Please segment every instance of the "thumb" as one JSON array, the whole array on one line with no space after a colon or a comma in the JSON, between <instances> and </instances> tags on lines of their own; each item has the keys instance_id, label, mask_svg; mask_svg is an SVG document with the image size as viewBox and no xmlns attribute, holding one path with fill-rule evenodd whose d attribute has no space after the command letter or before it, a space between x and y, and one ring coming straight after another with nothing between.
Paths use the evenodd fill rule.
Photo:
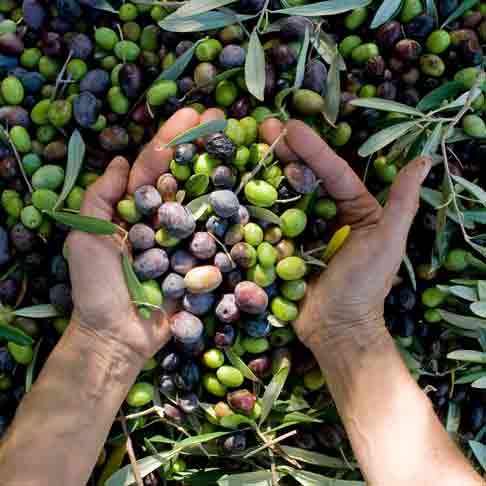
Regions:
<instances>
[{"instance_id":1,"label":"thumb","mask_svg":"<svg viewBox=\"0 0 486 486\"><path fill-rule=\"evenodd\" d=\"M118 201L122 198L126 191L130 167L126 159L120 156L113 159L102 176L87 189L81 210L81 214L87 216L95 217L107 220L111 220L114 213L114 208Z\"/></svg>"},{"instance_id":2,"label":"thumb","mask_svg":"<svg viewBox=\"0 0 486 486\"><path fill-rule=\"evenodd\" d=\"M382 222L386 241L395 248L400 248L405 249L408 234L414 218L419 206L419 202L421 185L427 176L431 168L431 159L427 157L419 157L408 164L401 170L391 188L388 201L384 209L383 221Z\"/></svg>"}]
</instances>

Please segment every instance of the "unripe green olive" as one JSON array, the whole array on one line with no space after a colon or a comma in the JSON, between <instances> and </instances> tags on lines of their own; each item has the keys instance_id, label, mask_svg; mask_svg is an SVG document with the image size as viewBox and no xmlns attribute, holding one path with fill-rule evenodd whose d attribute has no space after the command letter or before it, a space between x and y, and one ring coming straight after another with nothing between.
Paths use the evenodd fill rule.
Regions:
<instances>
[{"instance_id":1,"label":"unripe green olive","mask_svg":"<svg viewBox=\"0 0 486 486\"><path fill-rule=\"evenodd\" d=\"M359 47L354 48L351 54L351 57L356 63L363 64L370 58L379 55L379 50L377 45L373 43L367 43L357 46Z\"/></svg>"},{"instance_id":2,"label":"unripe green olive","mask_svg":"<svg viewBox=\"0 0 486 486\"><path fill-rule=\"evenodd\" d=\"M317 93L313 91L305 89L299 89L294 92L292 100L293 105L296 110L303 114L308 115L316 114L320 113L324 110L325 104L323 97Z\"/></svg>"},{"instance_id":3,"label":"unripe green olive","mask_svg":"<svg viewBox=\"0 0 486 486\"><path fill-rule=\"evenodd\" d=\"M476 138L486 138L486 125L482 118L474 114L470 114L465 116L462 120L462 127L465 133L470 136Z\"/></svg>"}]
</instances>

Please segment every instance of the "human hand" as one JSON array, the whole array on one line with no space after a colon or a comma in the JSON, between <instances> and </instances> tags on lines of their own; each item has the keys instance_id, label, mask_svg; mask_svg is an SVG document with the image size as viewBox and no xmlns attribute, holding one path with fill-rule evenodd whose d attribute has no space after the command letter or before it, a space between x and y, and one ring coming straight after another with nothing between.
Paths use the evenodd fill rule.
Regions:
<instances>
[{"instance_id":1,"label":"human hand","mask_svg":"<svg viewBox=\"0 0 486 486\"><path fill-rule=\"evenodd\" d=\"M408 233L418 207L420 186L432 166L429 158L417 158L402 169L391 188L387 205L383 208L369 192L350 166L333 151L312 129L300 121L292 120L286 124L286 137L277 144L276 155L283 161L302 160L312 168L328 193L337 203L339 225L351 225L351 234L324 272L309 285L298 319L293 325L301 341L312 349L321 347L324 341L331 344L359 333L371 336L381 334L384 328L383 312L384 300L390 290L393 278L400 266L405 254ZM283 125L277 119L269 119L262 124L260 130L262 138L269 144L273 143L283 130Z\"/></svg>"},{"instance_id":2,"label":"human hand","mask_svg":"<svg viewBox=\"0 0 486 486\"><path fill-rule=\"evenodd\" d=\"M100 338L126 347L144 359L149 358L169 340L170 334L167 315L157 311L148 320L141 318L131 300L124 277L121 264L122 240L117 236L101 236L77 231L73 231L68 238L69 264L72 284L74 305L73 320L82 330L93 333ZM167 171L173 156L173 148L162 148L167 143L183 132L199 124L221 116L220 110L209 110L201 116L192 109L184 108L172 116L140 154L131 170L126 159L118 156L111 162L104 174L87 191L81 211L83 215L109 220L113 219L117 202L127 193L132 193L143 184L155 184L159 176Z\"/></svg>"}]
</instances>

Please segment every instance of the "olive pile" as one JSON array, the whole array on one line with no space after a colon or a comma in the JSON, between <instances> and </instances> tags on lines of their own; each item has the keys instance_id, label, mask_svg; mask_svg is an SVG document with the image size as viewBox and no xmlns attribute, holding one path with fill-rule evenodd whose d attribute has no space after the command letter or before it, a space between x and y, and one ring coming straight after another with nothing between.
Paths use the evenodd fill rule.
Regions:
<instances>
[{"instance_id":1,"label":"olive pile","mask_svg":"<svg viewBox=\"0 0 486 486\"><path fill-rule=\"evenodd\" d=\"M203 146L191 143L178 146L169 170L154 187L144 187L118 204L118 217L127 228L134 255L134 269L145 291L148 310L175 299L181 307L171 320L174 339L164 353L149 362L126 400L132 413L145 409L159 391L166 416L198 433L245 425L245 419L258 420L264 387L286 359L293 365L280 402L269 419L275 426L287 412L327 409L319 423L298 422L292 446L332 452L349 446L329 396L313 357L294 337L290 323L295 319L313 261L305 253L329 239L336 211L309 169L299 163L283 166L258 139L258 125L268 116L303 118L365 178L369 188L383 200L399 169L420 151L427 137L423 136L398 153L384 147L370 161L359 156L359 147L378 131L405 120L404 114L354 106L353 100L375 97L415 107L424 96L450 82L455 82L454 93L442 101L449 102L472 87L482 69L482 45L486 40L486 3L478 2L454 15L462 3L457 0L404 0L396 13L375 26L381 0L332 17L276 14L279 9L316 3L302 0L245 0L226 5L239 14L254 17L206 31L169 31L158 26L176 8L151 1L45 0L0 0L0 326L11 325L25 337L16 343L8 336L0 338L0 436L6 430L26 389L30 388L29 365L37 372L69 322L72 304L67 262L62 253L68 229L50 220L44 212L55 207L65 182L69 138L78 128L87 147L83 165L61 208L77 213L86 191L116 154L133 161L167 118L184 105L200 111L215 106L226 111L227 129L207 138ZM480 279L484 270L475 258L466 257L461 232L449 221L441 239L436 236L442 224L430 202L422 206L411 234L407 252L415 270L417 291L404 274L386 301L386 320L408 363L445 421L456 406L463 410L458 432L460 439L477 438L485 423L486 394L466 380L454 385L447 353L460 349L480 349L476 339L445 326L439 309L468 314L465 302L434 286L452 279ZM486 154L485 97L481 91L458 124L460 135L450 146L449 172L485 186L486 178L481 163ZM265 59L264 102L251 95L244 75L249 46L248 37L265 5L269 13L258 26ZM218 452L223 456L254 446L254 435L240 431L222 439ZM12 315L13 309L52 303L59 317L42 319ZM444 186L444 164L436 164L424 184L439 194ZM134 446L144 456L144 416L128 422L135 429ZM311 37L299 88L294 89L306 31ZM185 467L183 459L173 460L166 475L180 480ZM484 217L477 215L476 227L467 231L478 238L484 231ZM114 427L106 449L116 452L118 428ZM339 98L339 113L335 122L328 107ZM339 90L330 63L338 58ZM242 468L242 461L224 464L223 471ZM189 467L204 468L208 465L191 456ZM464 210L478 211L477 205L463 198ZM145 478L147 485L161 483L153 473ZM348 472L344 479L360 479L359 474ZM261 164L253 179L244 177ZM175 428L167 427L166 434L175 438Z\"/></svg>"}]
</instances>

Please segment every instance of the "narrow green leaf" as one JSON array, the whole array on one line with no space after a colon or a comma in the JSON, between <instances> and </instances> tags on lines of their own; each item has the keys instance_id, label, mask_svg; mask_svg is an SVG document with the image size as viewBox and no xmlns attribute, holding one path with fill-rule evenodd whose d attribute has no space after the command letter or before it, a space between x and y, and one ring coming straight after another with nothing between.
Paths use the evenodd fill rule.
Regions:
<instances>
[{"instance_id":1,"label":"narrow green leaf","mask_svg":"<svg viewBox=\"0 0 486 486\"><path fill-rule=\"evenodd\" d=\"M225 351L226 356L233 366L239 370L243 375L246 378L252 381L257 382L261 382L261 381L244 362L231 348L227 348Z\"/></svg>"},{"instance_id":2,"label":"narrow green leaf","mask_svg":"<svg viewBox=\"0 0 486 486\"><path fill-rule=\"evenodd\" d=\"M421 199L436 209L440 209L445 203L442 193L438 191L428 188L422 187L420 194ZM447 217L459 225L460 223L459 217L451 210L447 210ZM465 220L463 225L467 228L474 228L474 224L470 221Z\"/></svg>"},{"instance_id":3,"label":"narrow green leaf","mask_svg":"<svg viewBox=\"0 0 486 486\"><path fill-rule=\"evenodd\" d=\"M486 446L480 443L481 442L474 441L470 440L472 441L469 441L469 445L471 448L473 452L475 457L485 472L486 470Z\"/></svg>"},{"instance_id":4,"label":"narrow green leaf","mask_svg":"<svg viewBox=\"0 0 486 486\"><path fill-rule=\"evenodd\" d=\"M404 135L415 126L415 122L402 122L384 129L370 137L359 149L358 154L362 157L368 156L382 149L400 137Z\"/></svg>"},{"instance_id":5,"label":"narrow green leaf","mask_svg":"<svg viewBox=\"0 0 486 486\"><path fill-rule=\"evenodd\" d=\"M407 105L394 101L384 99L380 98L368 97L370 98L359 98L351 101L351 104L355 106L389 112L395 112L415 116L424 116L424 114L420 111Z\"/></svg>"},{"instance_id":6,"label":"narrow green leaf","mask_svg":"<svg viewBox=\"0 0 486 486\"><path fill-rule=\"evenodd\" d=\"M425 0L425 5L426 13L434 19L434 26L438 26L439 19L438 14L437 8L435 4L435 0Z\"/></svg>"},{"instance_id":7,"label":"narrow green leaf","mask_svg":"<svg viewBox=\"0 0 486 486\"><path fill-rule=\"evenodd\" d=\"M310 37L309 32L309 28L306 26L304 37L300 52L296 69L296 73L294 83L294 88L299 89L302 85L304 79L307 57L309 46Z\"/></svg>"},{"instance_id":8,"label":"narrow green leaf","mask_svg":"<svg viewBox=\"0 0 486 486\"><path fill-rule=\"evenodd\" d=\"M127 286L133 302L141 303L146 301L145 291L143 287L135 273L132 265L127 255L123 253L122 258L122 264L123 272Z\"/></svg>"},{"instance_id":9,"label":"narrow green leaf","mask_svg":"<svg viewBox=\"0 0 486 486\"><path fill-rule=\"evenodd\" d=\"M295 424L300 423L322 423L322 420L316 418L300 411L293 411L286 414L283 418L282 423L291 423Z\"/></svg>"},{"instance_id":10,"label":"narrow green leaf","mask_svg":"<svg viewBox=\"0 0 486 486\"><path fill-rule=\"evenodd\" d=\"M442 309L437 309L442 319L448 323L458 327L462 329L475 331L481 328L486 329L486 320L481 319L473 317L465 316L450 312Z\"/></svg>"},{"instance_id":11,"label":"narrow green leaf","mask_svg":"<svg viewBox=\"0 0 486 486\"><path fill-rule=\"evenodd\" d=\"M478 298L477 293L475 288L468 286L456 285L452 286L442 285L437 285L437 288L442 291L463 299L471 302L475 302Z\"/></svg>"},{"instance_id":12,"label":"narrow green leaf","mask_svg":"<svg viewBox=\"0 0 486 486\"><path fill-rule=\"evenodd\" d=\"M454 440L456 439L460 424L461 416L461 409L460 405L452 401L449 401L448 408L448 412L446 420L446 429L451 438Z\"/></svg>"},{"instance_id":13,"label":"narrow green leaf","mask_svg":"<svg viewBox=\"0 0 486 486\"><path fill-rule=\"evenodd\" d=\"M476 197L480 203L486 206L486 191L477 185L467 180L460 176L452 175L453 180L461 185L466 190Z\"/></svg>"},{"instance_id":14,"label":"narrow green leaf","mask_svg":"<svg viewBox=\"0 0 486 486\"><path fill-rule=\"evenodd\" d=\"M205 137L218 132L222 132L226 128L227 122L226 120L219 119L200 124L193 128L188 130L180 135L171 140L165 147L170 147L182 144L191 142L198 139L198 138Z\"/></svg>"},{"instance_id":15,"label":"narrow green leaf","mask_svg":"<svg viewBox=\"0 0 486 486\"><path fill-rule=\"evenodd\" d=\"M463 81L450 81L431 91L419 101L416 108L424 113L440 107L444 101L457 96L466 90Z\"/></svg>"},{"instance_id":16,"label":"narrow green leaf","mask_svg":"<svg viewBox=\"0 0 486 486\"><path fill-rule=\"evenodd\" d=\"M456 377L455 383L456 385L463 384L470 384L479 381L481 378L486 377L486 370L482 371L478 371L470 372L464 374L457 378Z\"/></svg>"},{"instance_id":17,"label":"narrow green leaf","mask_svg":"<svg viewBox=\"0 0 486 486\"><path fill-rule=\"evenodd\" d=\"M425 144L421 152L421 155L431 157L436 153L441 141L443 124L442 122L436 124L431 134L427 139Z\"/></svg>"},{"instance_id":18,"label":"narrow green leaf","mask_svg":"<svg viewBox=\"0 0 486 486\"><path fill-rule=\"evenodd\" d=\"M370 28L374 29L379 27L394 17L399 10L402 2L402 0L383 0L380 6L376 12L374 17L371 23Z\"/></svg>"},{"instance_id":19,"label":"narrow green leaf","mask_svg":"<svg viewBox=\"0 0 486 486\"><path fill-rule=\"evenodd\" d=\"M92 8L112 13L118 13L118 11L112 7L112 5L106 0L96 0L93 5L90 5L91 7Z\"/></svg>"},{"instance_id":20,"label":"narrow green leaf","mask_svg":"<svg viewBox=\"0 0 486 486\"><path fill-rule=\"evenodd\" d=\"M190 94L200 89L216 85L220 82L231 78L243 72L244 69L241 67L237 67L235 68L229 69L222 72L213 78L209 80L205 83L192 89L189 93ZM187 95L184 97L187 98Z\"/></svg>"},{"instance_id":21,"label":"narrow green leaf","mask_svg":"<svg viewBox=\"0 0 486 486\"><path fill-rule=\"evenodd\" d=\"M481 301L483 302L475 302L470 305L470 308L472 312L476 315L480 317L486 318L486 301Z\"/></svg>"},{"instance_id":22,"label":"narrow green leaf","mask_svg":"<svg viewBox=\"0 0 486 486\"><path fill-rule=\"evenodd\" d=\"M254 15L237 15L236 17L227 13L219 11L213 11L187 17L179 17L176 11L159 22L159 25L162 29L173 32L185 33L190 32L198 32L216 29L235 24L238 20L243 22L254 17Z\"/></svg>"},{"instance_id":23,"label":"narrow green leaf","mask_svg":"<svg viewBox=\"0 0 486 486\"><path fill-rule=\"evenodd\" d=\"M281 90L275 97L275 105L282 117L286 120L288 120L289 116L286 110L284 103L284 101L287 97L289 95L295 91L295 88L292 87Z\"/></svg>"},{"instance_id":24,"label":"narrow green leaf","mask_svg":"<svg viewBox=\"0 0 486 486\"><path fill-rule=\"evenodd\" d=\"M362 7L365 7L371 3L371 0L329 0L306 5L292 7L275 11L275 13L290 15L307 16L318 16L335 15Z\"/></svg>"},{"instance_id":25,"label":"narrow green leaf","mask_svg":"<svg viewBox=\"0 0 486 486\"><path fill-rule=\"evenodd\" d=\"M226 475L220 478L217 483L218 486L272 486L272 473L269 471L257 471L253 472L242 473L238 474Z\"/></svg>"},{"instance_id":26,"label":"narrow green leaf","mask_svg":"<svg viewBox=\"0 0 486 486\"><path fill-rule=\"evenodd\" d=\"M396 341L395 343L398 350L403 360L409 371L413 373L419 371L421 365L419 361L413 356L409 350Z\"/></svg>"},{"instance_id":27,"label":"narrow green leaf","mask_svg":"<svg viewBox=\"0 0 486 486\"><path fill-rule=\"evenodd\" d=\"M176 12L177 16L182 17L192 16L214 10L228 5L235 2L237 0L192 0L187 3L179 8L178 8Z\"/></svg>"},{"instance_id":28,"label":"narrow green leaf","mask_svg":"<svg viewBox=\"0 0 486 486\"><path fill-rule=\"evenodd\" d=\"M282 221L278 215L267 209L254 206L246 206L249 213L253 218L268 222L277 225L282 226Z\"/></svg>"},{"instance_id":29,"label":"narrow green leaf","mask_svg":"<svg viewBox=\"0 0 486 486\"><path fill-rule=\"evenodd\" d=\"M154 436L149 438L148 440L151 442L156 443L160 443L172 445L176 444L177 442L173 440L160 435L156 435Z\"/></svg>"},{"instance_id":30,"label":"narrow green leaf","mask_svg":"<svg viewBox=\"0 0 486 486\"><path fill-rule=\"evenodd\" d=\"M193 57L196 49L199 44L201 41L196 42L185 52L181 56L177 57L173 64L163 71L156 79L152 84L152 86L158 82L162 80L167 80L176 81L181 75L189 64Z\"/></svg>"},{"instance_id":31,"label":"narrow green leaf","mask_svg":"<svg viewBox=\"0 0 486 486\"><path fill-rule=\"evenodd\" d=\"M293 459L317 466L336 469L346 469L350 466L341 459L330 456L324 454L311 451L310 450L287 446L280 446L283 452Z\"/></svg>"},{"instance_id":32,"label":"narrow green leaf","mask_svg":"<svg viewBox=\"0 0 486 486\"><path fill-rule=\"evenodd\" d=\"M55 211L50 210L44 212L50 217L58 222L75 230L102 235L113 235L118 229L117 225L107 220L65 212Z\"/></svg>"},{"instance_id":33,"label":"narrow green leaf","mask_svg":"<svg viewBox=\"0 0 486 486\"><path fill-rule=\"evenodd\" d=\"M137 466L141 477L143 478L160 467L166 465L176 454L172 451L167 452L162 452L159 454L146 457L137 461ZM116 472L105 482L105 486L130 486L137 483L133 473L132 465L128 464Z\"/></svg>"},{"instance_id":34,"label":"narrow green leaf","mask_svg":"<svg viewBox=\"0 0 486 486\"><path fill-rule=\"evenodd\" d=\"M477 209L475 210L467 210L463 211L463 215L465 220L471 223L473 223L486 224L486 209Z\"/></svg>"},{"instance_id":35,"label":"narrow green leaf","mask_svg":"<svg viewBox=\"0 0 486 486\"><path fill-rule=\"evenodd\" d=\"M457 350L447 354L447 358L453 360L467 362L471 363L486 364L486 353L478 351L472 350Z\"/></svg>"},{"instance_id":36,"label":"narrow green leaf","mask_svg":"<svg viewBox=\"0 0 486 486\"><path fill-rule=\"evenodd\" d=\"M34 379L34 373L37 361L39 351L42 340L42 337L36 344L35 348L34 348L32 361L29 364L26 371L25 386L25 392L27 393L31 390Z\"/></svg>"},{"instance_id":37,"label":"narrow green leaf","mask_svg":"<svg viewBox=\"0 0 486 486\"><path fill-rule=\"evenodd\" d=\"M480 377L476 380L471 383L471 387L473 388L480 389L486 389L486 372L482 372L484 376Z\"/></svg>"},{"instance_id":38,"label":"narrow green leaf","mask_svg":"<svg viewBox=\"0 0 486 486\"><path fill-rule=\"evenodd\" d=\"M416 290L417 288L417 284L415 272L414 267L408 255L405 255L404 259L403 260L403 264L404 264L412 284L413 289Z\"/></svg>"},{"instance_id":39,"label":"narrow green leaf","mask_svg":"<svg viewBox=\"0 0 486 486\"><path fill-rule=\"evenodd\" d=\"M284 367L279 370L277 374L275 374L265 391L264 395L262 399L262 411L260 419L260 424L264 423L271 411L274 403L278 398L284 386L288 376L289 372L289 367Z\"/></svg>"},{"instance_id":40,"label":"narrow green leaf","mask_svg":"<svg viewBox=\"0 0 486 486\"><path fill-rule=\"evenodd\" d=\"M441 28L443 28L449 24L449 23L462 16L466 11L470 9L480 1L478 0L464 0L458 7L445 21L442 25Z\"/></svg>"},{"instance_id":41,"label":"narrow green leaf","mask_svg":"<svg viewBox=\"0 0 486 486\"><path fill-rule=\"evenodd\" d=\"M480 301L486 300L486 281L484 280L479 280L477 283L477 290L478 296Z\"/></svg>"},{"instance_id":42,"label":"narrow green leaf","mask_svg":"<svg viewBox=\"0 0 486 486\"><path fill-rule=\"evenodd\" d=\"M334 38L330 35L326 33L321 30L316 37L315 34L311 36L311 42L313 46L322 58L327 64L331 65L335 56L339 57L338 58L338 66L340 71L346 71L346 64L341 54L339 53L337 45Z\"/></svg>"},{"instance_id":43,"label":"narrow green leaf","mask_svg":"<svg viewBox=\"0 0 486 486\"><path fill-rule=\"evenodd\" d=\"M324 112L327 118L332 123L336 123L339 113L341 94L341 86L339 68L339 58L337 50L330 65L330 67L326 83L327 85L327 90L324 102Z\"/></svg>"},{"instance_id":44,"label":"narrow green leaf","mask_svg":"<svg viewBox=\"0 0 486 486\"><path fill-rule=\"evenodd\" d=\"M196 220L202 217L203 214L208 210L210 206L209 199L209 195L203 195L191 201L185 206L193 215Z\"/></svg>"},{"instance_id":45,"label":"narrow green leaf","mask_svg":"<svg viewBox=\"0 0 486 486\"><path fill-rule=\"evenodd\" d=\"M211 433L203 434L187 438L177 443L175 449L177 451L196 445L197 445L213 440L217 439L228 434L228 432L215 432Z\"/></svg>"},{"instance_id":46,"label":"narrow green leaf","mask_svg":"<svg viewBox=\"0 0 486 486\"><path fill-rule=\"evenodd\" d=\"M68 146L68 153L66 169L63 187L54 208L55 209L59 208L67 197L75 185L76 181L81 170L85 154L86 147L80 132L76 129L71 135Z\"/></svg>"},{"instance_id":47,"label":"narrow green leaf","mask_svg":"<svg viewBox=\"0 0 486 486\"><path fill-rule=\"evenodd\" d=\"M185 184L184 188L187 194L190 198L194 198L200 196L205 193L208 188L210 180L208 174L194 174L189 177Z\"/></svg>"},{"instance_id":48,"label":"narrow green leaf","mask_svg":"<svg viewBox=\"0 0 486 486\"><path fill-rule=\"evenodd\" d=\"M313 472L301 470L291 469L289 467L289 473L297 482L303 486L365 486L365 483L361 481L344 480L327 477Z\"/></svg>"},{"instance_id":49,"label":"narrow green leaf","mask_svg":"<svg viewBox=\"0 0 486 486\"><path fill-rule=\"evenodd\" d=\"M36 318L51 318L59 316L59 313L53 305L49 304L41 304L33 306L21 308L22 309L16 309L13 313L15 316L35 319Z\"/></svg>"},{"instance_id":50,"label":"narrow green leaf","mask_svg":"<svg viewBox=\"0 0 486 486\"><path fill-rule=\"evenodd\" d=\"M27 346L33 344L33 339L21 330L17 328L7 324L0 324L0 339L3 339L7 341L10 341L21 346Z\"/></svg>"},{"instance_id":51,"label":"narrow green leaf","mask_svg":"<svg viewBox=\"0 0 486 486\"><path fill-rule=\"evenodd\" d=\"M266 78L265 67L265 55L256 28L252 33L249 40L245 65L245 80L248 91L256 98L262 102L264 99L264 94Z\"/></svg>"}]
</instances>

